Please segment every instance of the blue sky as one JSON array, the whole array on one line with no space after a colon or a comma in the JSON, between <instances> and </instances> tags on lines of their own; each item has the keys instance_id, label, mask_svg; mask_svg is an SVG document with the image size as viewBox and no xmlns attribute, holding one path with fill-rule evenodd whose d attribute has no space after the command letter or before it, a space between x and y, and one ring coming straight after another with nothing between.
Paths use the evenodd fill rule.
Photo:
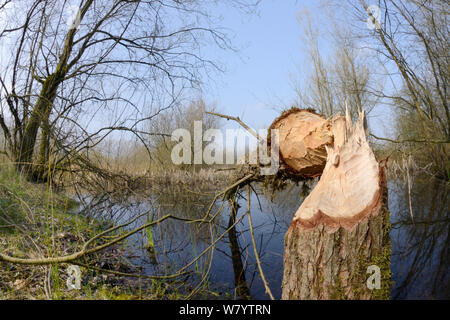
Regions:
<instances>
[{"instance_id":1,"label":"blue sky","mask_svg":"<svg viewBox=\"0 0 450 320\"><path fill-rule=\"evenodd\" d=\"M225 72L213 76L211 81L206 84L203 96L209 102L216 102L219 112L239 117L246 123L254 128L268 127L274 118L278 116L281 110L289 106L297 98L292 83L293 77L299 79L300 73L307 73L309 57L307 45L303 39L304 33L298 19L299 12L307 9L314 27L318 27L321 33L320 51L325 54L332 48L325 39L332 28L328 23L327 14L322 6L324 1L300 0L262 0L258 8L257 14L245 14L235 9L219 5L213 9L213 14L221 15L223 19L220 25L231 30L233 45L239 48L238 53L230 51L221 52L214 48L208 49L206 53L219 60L226 68ZM373 110L369 118L371 129L375 134L383 136L388 126L387 119L388 110L383 106L379 106ZM339 15L340 23L355 24L355 20L349 21L345 12L337 12L345 8L333 8L334 13ZM227 122L224 128L237 127L235 123Z\"/></svg>"},{"instance_id":2,"label":"blue sky","mask_svg":"<svg viewBox=\"0 0 450 320\"><path fill-rule=\"evenodd\" d=\"M297 14L307 2L311 8L311 1L303 1L285 0L281 1L269 0L262 0L257 14L248 15L241 13L234 9L219 8L223 17L221 25L232 30L233 38L233 44L239 48L239 53L229 51L219 54L219 60L225 64L226 69L224 73L218 75L207 87L204 94L207 100L217 102L218 109L224 113L241 117L247 123L256 128L269 125L278 114L280 107L286 106L295 99L295 93L292 87L290 78L297 70L297 66L302 60L307 59L301 39L302 31L297 19Z\"/></svg>"},{"instance_id":3,"label":"blue sky","mask_svg":"<svg viewBox=\"0 0 450 320\"><path fill-rule=\"evenodd\" d=\"M239 51L235 52L230 50L220 50L215 46L204 47L203 55L208 59L212 59L219 62L226 70L222 73L213 73L203 87L203 96L208 102L217 104L218 111L229 115L238 116L249 125L254 128L268 127L273 120L279 115L281 109L287 108L297 98L292 83L292 77L299 77L300 72L305 73L309 59L307 45L303 39L303 31L298 20L298 13L307 8L314 25L318 25L323 32L327 30L328 22L325 11L320 6L323 1L309 0L262 0L255 14L247 14L235 8L230 8L225 5L229 1L218 1L209 8L213 16L221 16L216 26L227 28L233 44ZM329 45L323 40L320 44L320 51L328 51ZM231 122L227 122L224 128L237 128L238 124ZM379 125L375 125L371 127L380 136ZM97 125L103 126L104 122Z\"/></svg>"}]
</instances>

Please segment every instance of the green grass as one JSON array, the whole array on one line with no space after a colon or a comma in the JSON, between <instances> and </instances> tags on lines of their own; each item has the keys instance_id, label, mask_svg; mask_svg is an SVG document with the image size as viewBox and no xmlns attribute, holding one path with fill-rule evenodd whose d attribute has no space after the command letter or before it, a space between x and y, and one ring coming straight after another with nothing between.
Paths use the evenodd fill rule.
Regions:
<instances>
[{"instance_id":1,"label":"green grass","mask_svg":"<svg viewBox=\"0 0 450 320\"><path fill-rule=\"evenodd\" d=\"M14 257L31 258L67 255L80 250L86 241L112 225L108 223L75 213L78 203L61 192L57 192L48 184L36 184L29 182L12 168L4 165L0 167L0 252ZM67 270L69 264L56 264L44 266L22 265L0 261L0 299L109 299L113 300L142 299L183 299L181 292L186 285L182 279L166 280L159 280L131 277L125 277L98 270L100 264L105 261L112 262L120 268L121 264L120 258L121 254L117 255L117 250L125 251L124 246L115 245L116 254L112 254L112 250L107 249L80 260L84 265L96 266L87 268L81 266L82 277L81 290L69 290L66 283L68 277ZM154 251L154 246L152 230L147 228L147 245ZM126 231L120 229L107 236L118 235ZM109 238L99 238L96 244L105 243Z\"/></svg>"},{"instance_id":2,"label":"green grass","mask_svg":"<svg viewBox=\"0 0 450 320\"><path fill-rule=\"evenodd\" d=\"M66 255L80 250L85 241L104 230L105 223L72 212L78 207L78 203L62 193L54 191L51 185L45 184L34 184L27 181L12 168L3 165L0 169L0 249L2 253L21 258L30 258ZM114 276L82 267L82 286L80 290L68 290L66 283L68 277L67 270L68 264L55 264L48 266L37 266L13 264L2 261L0 265L0 299L136 299L140 298L151 299L177 298L177 295L166 290L167 284L154 281L144 289L140 286L136 286L138 279L134 281L125 281L120 285L113 285L121 280ZM107 258L108 249L81 261L85 264L92 264ZM50 283L50 290L46 290L44 283ZM149 244L152 244L152 236L149 232Z\"/></svg>"}]
</instances>

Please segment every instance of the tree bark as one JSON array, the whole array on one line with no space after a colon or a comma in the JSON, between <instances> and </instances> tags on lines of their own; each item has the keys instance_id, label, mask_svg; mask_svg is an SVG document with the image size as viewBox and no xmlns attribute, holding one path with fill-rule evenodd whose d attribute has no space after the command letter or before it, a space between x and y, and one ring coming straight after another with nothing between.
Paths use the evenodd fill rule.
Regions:
<instances>
[{"instance_id":1,"label":"tree bark","mask_svg":"<svg viewBox=\"0 0 450 320\"><path fill-rule=\"evenodd\" d=\"M21 144L21 147L16 156L16 161L18 169L25 172L31 179L33 176L33 154L37 138L38 130L42 122L47 123L53 103L56 97L58 87L61 82L60 79L52 75L45 81L39 98L26 124Z\"/></svg>"},{"instance_id":2,"label":"tree bark","mask_svg":"<svg viewBox=\"0 0 450 320\"><path fill-rule=\"evenodd\" d=\"M389 299L391 282L390 259L390 242L389 233L390 229L389 212L385 204L377 215L357 224L355 228L351 230L340 228L330 234L326 226L322 224L311 230L304 230L299 223L294 221L289 228L285 237L284 270L282 289L282 299ZM380 288L370 290L366 283L369 276L366 269L373 264L379 267L381 272ZM383 202L387 204L387 191L385 187Z\"/></svg>"},{"instance_id":3,"label":"tree bark","mask_svg":"<svg viewBox=\"0 0 450 320\"><path fill-rule=\"evenodd\" d=\"M69 61L74 45L74 37L76 32L76 28L71 28L65 37L64 46L60 55L58 63L54 72L46 77L42 84L42 88L38 99L25 125L24 131L21 143L20 148L15 156L17 165L17 169L24 172L31 180L36 180L42 173L42 166L36 170L36 164L33 160L34 151L36 143L38 131L42 123L47 124L56 98L58 89L63 82L70 68ZM88 0L83 6L80 11L80 19L82 19L92 4L94 0ZM80 50L80 55L84 52ZM44 140L46 134L44 131Z\"/></svg>"},{"instance_id":4,"label":"tree bark","mask_svg":"<svg viewBox=\"0 0 450 320\"><path fill-rule=\"evenodd\" d=\"M357 121L353 123L348 114L344 117L339 115L327 120L305 114L307 110L292 110L275 121L271 128L278 128L280 132L280 156L291 172L306 176L321 175L319 182L309 195L305 199L296 213L285 237L284 264L284 273L282 287L282 299L388 299L391 285L390 258L390 232L389 212L387 206L387 191L383 162L377 162L366 140L364 112L361 112ZM374 288L366 283L373 273L368 273L368 267L373 265L379 268L380 288ZM313 165L307 165L310 159ZM308 119L312 119L312 123L308 123Z\"/></svg>"}]
</instances>

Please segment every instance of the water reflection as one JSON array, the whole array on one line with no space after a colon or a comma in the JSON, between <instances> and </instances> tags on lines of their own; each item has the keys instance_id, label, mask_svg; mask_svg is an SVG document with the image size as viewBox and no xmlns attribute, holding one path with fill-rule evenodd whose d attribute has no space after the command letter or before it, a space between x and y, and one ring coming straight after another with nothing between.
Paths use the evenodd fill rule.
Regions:
<instances>
[{"instance_id":1,"label":"water reflection","mask_svg":"<svg viewBox=\"0 0 450 320\"><path fill-rule=\"evenodd\" d=\"M145 232L137 234L128 240L129 258L134 265L140 266L144 274L170 274L187 264L215 242L214 250L205 254L188 268L192 273L188 279L194 287L202 281L207 282L209 290L217 293L222 298L245 299L269 299L259 275L253 251L247 219L243 219L246 209L246 198L238 197L235 209L227 202L217 202L210 212L217 215L213 224L186 223L182 221L167 220ZM411 218L407 186L401 181L390 181L389 186L389 206L392 224L391 239L392 252L391 267L395 283L390 294L393 299L432 298L450 298L449 257L449 222L448 198L449 184L416 175L411 189L414 223ZM255 186L258 192L252 192L251 211L258 250L264 272L275 299L280 299L283 270L283 249L284 235L303 197L305 187L292 185L283 191L267 195L259 186ZM130 219L143 212L149 213L128 227L133 228L151 219L155 220L169 213L182 218L199 219L207 212L213 197L213 193L177 192L164 191L140 196L126 202L105 201L95 207L88 207L91 214L119 223ZM148 250L149 231L153 242L153 252Z\"/></svg>"},{"instance_id":2,"label":"water reflection","mask_svg":"<svg viewBox=\"0 0 450 320\"><path fill-rule=\"evenodd\" d=\"M413 178L411 190L412 217L410 208L408 188L403 181L397 181L389 185L391 217L392 227L391 236L392 250L391 267L395 284L391 295L393 299L450 299L450 263L449 259L450 253L450 220L448 207L449 203L449 184L429 177L420 175Z\"/></svg>"},{"instance_id":3,"label":"water reflection","mask_svg":"<svg viewBox=\"0 0 450 320\"><path fill-rule=\"evenodd\" d=\"M236 296L241 299L251 299L249 288L247 284L244 266L242 260L242 254L238 239L238 234L236 230L236 219L239 207L238 203L230 200L230 207L231 207L229 220L228 225L228 236L230 244L231 256L232 263L233 267L234 277L234 283L236 291Z\"/></svg>"}]
</instances>

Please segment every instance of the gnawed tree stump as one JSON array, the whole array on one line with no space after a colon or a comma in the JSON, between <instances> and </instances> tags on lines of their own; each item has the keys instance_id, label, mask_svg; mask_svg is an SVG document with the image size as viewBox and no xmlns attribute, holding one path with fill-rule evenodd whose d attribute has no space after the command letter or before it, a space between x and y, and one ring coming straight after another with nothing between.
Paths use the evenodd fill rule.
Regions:
<instances>
[{"instance_id":1,"label":"gnawed tree stump","mask_svg":"<svg viewBox=\"0 0 450 320\"><path fill-rule=\"evenodd\" d=\"M234 172L232 185L224 191L226 199L243 186L254 181L261 181L277 190L287 180L297 181L320 176L318 184L305 199L296 213L285 237L284 260L284 273L282 287L282 299L389 299L391 283L390 258L390 229L389 212L387 206L387 191L383 163L377 161L366 139L364 112L361 112L357 121L353 123L347 111L345 117L338 115L328 120L312 111L294 108L285 112L273 122L269 129L278 129L280 166L278 172L272 176L261 175L259 169L267 164L260 162L255 166L250 161ZM375 275L367 273L369 265L379 267L380 288L369 288L367 279ZM248 129L238 118L215 114L225 118L235 120ZM272 136L269 131L267 141L270 149Z\"/></svg>"},{"instance_id":2,"label":"gnawed tree stump","mask_svg":"<svg viewBox=\"0 0 450 320\"><path fill-rule=\"evenodd\" d=\"M284 270L282 299L365 299L388 298L391 279L390 267L389 214L387 207L387 194L383 167L376 159L366 139L364 112L360 114L357 123L353 123L347 113L345 117L339 115L327 120L307 110L293 110L284 114L273 123L271 128L279 129L281 159L286 169L292 173L307 177L322 175L317 185L303 202L294 217L285 237ZM381 271L381 289L369 289L366 282L370 274L366 274L369 265L377 265Z\"/></svg>"},{"instance_id":3,"label":"gnawed tree stump","mask_svg":"<svg viewBox=\"0 0 450 320\"><path fill-rule=\"evenodd\" d=\"M302 230L300 223L292 223L285 237L284 270L282 289L282 299L389 299L391 281L390 262L390 245L389 234L390 226L388 208L382 208L379 214L359 223L351 230L340 228L330 234L325 224L318 225L315 229L307 230ZM380 289L370 290L365 283L370 275L366 273L369 265L375 265L379 267L381 272Z\"/></svg>"}]
</instances>

